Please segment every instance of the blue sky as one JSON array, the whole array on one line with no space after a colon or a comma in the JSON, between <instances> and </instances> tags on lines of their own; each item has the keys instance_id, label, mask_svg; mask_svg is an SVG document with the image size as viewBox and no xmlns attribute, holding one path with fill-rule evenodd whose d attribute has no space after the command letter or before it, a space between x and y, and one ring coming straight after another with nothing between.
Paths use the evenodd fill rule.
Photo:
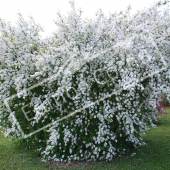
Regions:
<instances>
[{"instance_id":1,"label":"blue sky","mask_svg":"<svg viewBox=\"0 0 170 170\"><path fill-rule=\"evenodd\" d=\"M71 8L69 3L67 3L71 0L0 0L0 18L13 23L17 20L17 14L19 11L23 15L26 20L30 14L32 15L36 22L42 25L44 29L44 33L42 33L43 38L44 37L49 36L51 33L57 29L54 23L54 21L56 18L56 13L59 11L66 15ZM132 12L143 9L144 7L148 7L150 6L155 2L157 2L157 0L74 0L77 9L80 8L83 10L83 17L93 18L98 9L102 9L106 15L107 14L114 12L116 10L118 11L126 9L126 8L130 3L132 8Z\"/></svg>"}]
</instances>

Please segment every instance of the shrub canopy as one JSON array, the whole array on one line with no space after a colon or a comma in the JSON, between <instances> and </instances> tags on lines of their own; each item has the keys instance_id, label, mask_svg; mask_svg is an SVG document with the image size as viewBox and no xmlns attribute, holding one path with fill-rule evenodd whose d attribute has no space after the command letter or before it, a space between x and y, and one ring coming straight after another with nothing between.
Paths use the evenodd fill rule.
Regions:
<instances>
[{"instance_id":1,"label":"shrub canopy","mask_svg":"<svg viewBox=\"0 0 170 170\"><path fill-rule=\"evenodd\" d=\"M24 20L21 14L19 14L18 25L13 27L9 22L0 19L0 64L1 68L0 73L0 98L1 102L0 115L0 125L6 129L5 135L9 136L26 137L23 135L29 135L29 137L23 140L30 146L35 145L44 157L58 161L85 160L111 160L115 155L124 153L133 147L141 146L143 143L141 136L145 131L149 129L159 117L157 107L162 99L160 94L162 93L169 97L170 89L169 85L170 77L170 67L169 63L170 49L170 22L169 5L166 1L154 4L151 8L139 11L134 15L130 15L130 7L125 11L118 13L114 13L107 17L99 10L95 19L82 19L81 15L83 11L77 11L74 6L74 2L71 2L72 10L67 17L63 16L59 13L56 22L58 29L50 38L42 39L40 35L41 28L31 17L29 23ZM43 129L46 125L50 125Z\"/></svg>"}]
</instances>

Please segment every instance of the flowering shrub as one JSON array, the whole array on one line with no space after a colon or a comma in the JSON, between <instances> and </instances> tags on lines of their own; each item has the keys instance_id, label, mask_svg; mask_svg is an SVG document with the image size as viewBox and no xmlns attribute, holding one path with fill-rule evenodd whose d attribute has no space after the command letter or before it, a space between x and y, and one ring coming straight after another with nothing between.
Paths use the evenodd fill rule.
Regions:
<instances>
[{"instance_id":1,"label":"flowering shrub","mask_svg":"<svg viewBox=\"0 0 170 170\"><path fill-rule=\"evenodd\" d=\"M163 103L162 101L163 106L170 106L169 100L165 97L167 96L163 96Z\"/></svg>"},{"instance_id":2,"label":"flowering shrub","mask_svg":"<svg viewBox=\"0 0 170 170\"><path fill-rule=\"evenodd\" d=\"M167 117L167 112L165 112L165 106L163 105L163 101L164 97L163 94L160 94L162 99L162 101L158 102L158 105L157 103L156 107L158 110L160 114L162 114Z\"/></svg>"},{"instance_id":3,"label":"flowering shrub","mask_svg":"<svg viewBox=\"0 0 170 170\"><path fill-rule=\"evenodd\" d=\"M59 13L56 23L58 30L53 36L46 39L41 39L40 35L41 27L35 23L32 18L27 23L19 13L18 27L14 27L10 24L0 19L0 53L1 75L0 80L1 84L0 91L1 106L0 113L0 125L6 129L6 136L10 135L19 137L25 134L33 134L24 140L29 146L36 145L43 156L49 159L53 159L57 161L85 160L111 160L115 155L125 153L129 148L138 146L143 144L141 135L152 126L159 116L157 106L162 99L159 94L163 93L169 96L170 90L169 84L170 78L169 56L170 52L170 25L169 4L165 2L160 2L147 9L137 12L134 16L130 15L129 8L125 11L120 13L115 13L107 17L100 10L97 14L96 18L92 20L87 19L83 20L81 16L82 11L76 11L73 2L71 2L72 10L66 18ZM8 105L3 103L8 97Z\"/></svg>"}]
</instances>

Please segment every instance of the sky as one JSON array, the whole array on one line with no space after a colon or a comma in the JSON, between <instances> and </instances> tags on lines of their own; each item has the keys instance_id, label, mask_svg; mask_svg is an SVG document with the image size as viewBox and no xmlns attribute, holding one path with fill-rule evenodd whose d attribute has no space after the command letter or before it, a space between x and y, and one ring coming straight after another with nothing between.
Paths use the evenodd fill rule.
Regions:
<instances>
[{"instance_id":1,"label":"sky","mask_svg":"<svg viewBox=\"0 0 170 170\"><path fill-rule=\"evenodd\" d=\"M51 35L57 28L54 22L55 19L56 21L56 15L59 10L62 14L67 15L67 14L71 9L71 7L69 3L70 0L0 0L0 17L1 19L5 19L7 21L11 21L14 25L17 20L17 13L20 12L27 21L29 15L33 16L34 20L42 26L44 30L45 31L41 34L44 38ZM74 0L76 9L82 8L81 9L83 12L83 17L86 18L93 18L98 10L98 9L102 9L103 12L107 15L114 12L115 11L125 10L129 4L130 4L132 8L132 12L143 9L144 8L150 7L153 3L159 1L157 0Z\"/></svg>"}]
</instances>

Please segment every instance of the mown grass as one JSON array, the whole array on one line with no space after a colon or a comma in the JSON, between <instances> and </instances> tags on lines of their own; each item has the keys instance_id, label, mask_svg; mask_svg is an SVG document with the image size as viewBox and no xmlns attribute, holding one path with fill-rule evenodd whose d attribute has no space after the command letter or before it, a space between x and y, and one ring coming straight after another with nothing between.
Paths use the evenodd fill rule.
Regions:
<instances>
[{"instance_id":1,"label":"mown grass","mask_svg":"<svg viewBox=\"0 0 170 170\"><path fill-rule=\"evenodd\" d=\"M44 163L40 161L40 159L34 151L26 151L24 147L22 145L21 147L18 139L6 138L3 136L2 129L0 129L0 170L45 170L49 169L49 165Z\"/></svg>"},{"instance_id":2,"label":"mown grass","mask_svg":"<svg viewBox=\"0 0 170 170\"><path fill-rule=\"evenodd\" d=\"M147 145L143 146L136 150L133 150L132 153L134 152L137 154L134 156L124 156L120 158L116 157L113 161L109 162L98 162L89 165L82 163L82 165L78 167L74 163L69 169L69 164L65 168L62 164L63 169L78 170L83 169L88 170L92 169L93 170L147 170L170 170L170 110L166 110L168 111L168 118L162 116L162 121L157 124L159 128L153 128L149 131L143 137ZM34 151L26 151L24 147L20 145L18 139L4 138L2 132L0 132L0 170L54 170L61 169L61 165L60 167L46 163L41 162L41 160Z\"/></svg>"}]
</instances>

